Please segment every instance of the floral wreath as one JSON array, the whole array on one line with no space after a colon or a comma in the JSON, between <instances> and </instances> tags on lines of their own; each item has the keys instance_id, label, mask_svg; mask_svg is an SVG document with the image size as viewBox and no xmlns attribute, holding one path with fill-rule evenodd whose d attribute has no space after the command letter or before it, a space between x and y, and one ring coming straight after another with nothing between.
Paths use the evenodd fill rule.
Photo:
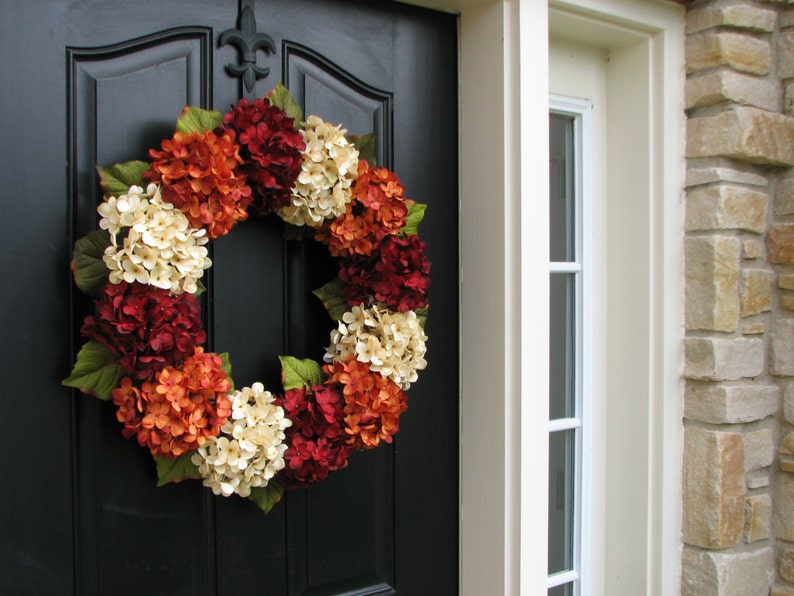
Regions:
<instances>
[{"instance_id":1,"label":"floral wreath","mask_svg":"<svg viewBox=\"0 0 794 596\"><path fill-rule=\"evenodd\" d=\"M347 131L311 115L302 123L302 111L281 83L271 93L252 102L243 98L225 114L187 106L181 113L174 135L149 152L150 162L134 161L98 169L105 198L97 208L100 227L76 242L71 266L78 289L95 299L95 314L86 317L80 333L87 339L65 384L115 404L124 438L134 437L156 460L158 484L198 478L217 495L249 497L267 513L287 490L322 483L329 473L346 467L353 452L391 442L406 406L406 392L425 366L427 299L430 265L417 231L426 207L404 197L404 188L395 174L373 162L374 135L346 136ZM259 382L235 390L228 355L206 352L199 299L202 275L212 264L206 247L249 216L276 214L286 222L286 238L315 238L339 261L339 276L314 292L338 326L331 333L323 364L281 355L283 394L272 394Z\"/></svg>"}]
</instances>

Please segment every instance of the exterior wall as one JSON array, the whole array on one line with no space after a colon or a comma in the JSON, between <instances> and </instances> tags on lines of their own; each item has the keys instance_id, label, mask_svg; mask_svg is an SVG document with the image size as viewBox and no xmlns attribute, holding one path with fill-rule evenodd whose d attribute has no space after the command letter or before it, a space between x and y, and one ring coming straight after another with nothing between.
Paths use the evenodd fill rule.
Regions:
<instances>
[{"instance_id":1,"label":"exterior wall","mask_svg":"<svg viewBox=\"0 0 794 596\"><path fill-rule=\"evenodd\" d=\"M685 267L685 437L683 471L682 595L794 596L794 168L794 3L789 0L698 0L687 9L686 70L687 143Z\"/></svg>"}]
</instances>

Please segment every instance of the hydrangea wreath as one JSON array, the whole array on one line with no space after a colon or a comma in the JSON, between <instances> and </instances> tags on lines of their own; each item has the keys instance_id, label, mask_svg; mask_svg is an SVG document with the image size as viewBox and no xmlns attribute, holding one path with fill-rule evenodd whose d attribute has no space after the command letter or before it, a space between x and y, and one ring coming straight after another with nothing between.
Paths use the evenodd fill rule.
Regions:
<instances>
[{"instance_id":1,"label":"hydrangea wreath","mask_svg":"<svg viewBox=\"0 0 794 596\"><path fill-rule=\"evenodd\" d=\"M406 406L406 392L425 366L427 298L430 266L416 231L426 207L404 197L404 188L395 174L374 164L372 135L346 136L347 131L312 115L302 122L302 112L281 83L268 95L252 102L243 98L225 114L187 106L180 115L174 135L149 152L150 162L134 161L98 169L105 198L98 207L99 228L76 242L72 267L77 288L95 299L95 314L87 316L80 332L87 340L65 385L114 403L126 438L134 437L154 455L159 484L198 478L217 495L249 497L267 513L287 489L309 487L347 465L352 452L391 442ZM228 355L205 352L199 295L203 272L212 266L207 246L250 216L275 214L284 219L290 239L311 237L324 244L339 263L339 276L314 292L336 323L322 364L281 355L283 393L273 394L259 382L235 390Z\"/></svg>"}]
</instances>

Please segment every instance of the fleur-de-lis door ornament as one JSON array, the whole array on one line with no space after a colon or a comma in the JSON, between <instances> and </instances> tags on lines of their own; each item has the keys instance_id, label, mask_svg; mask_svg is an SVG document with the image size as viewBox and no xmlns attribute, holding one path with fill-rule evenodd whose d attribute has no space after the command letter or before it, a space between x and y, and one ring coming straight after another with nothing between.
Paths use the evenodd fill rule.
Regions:
<instances>
[{"instance_id":1,"label":"fleur-de-lis door ornament","mask_svg":"<svg viewBox=\"0 0 794 596\"><path fill-rule=\"evenodd\" d=\"M263 50L267 53L276 54L275 42L268 34L258 33L254 11L250 3L246 2L241 12L239 29L229 29L221 33L219 40L219 46L232 45L236 46L240 52L241 64L227 64L226 68L228 72L234 76L241 77L243 84L243 96L253 100L256 81L267 77L270 72L269 68L257 66L257 50Z\"/></svg>"}]
</instances>

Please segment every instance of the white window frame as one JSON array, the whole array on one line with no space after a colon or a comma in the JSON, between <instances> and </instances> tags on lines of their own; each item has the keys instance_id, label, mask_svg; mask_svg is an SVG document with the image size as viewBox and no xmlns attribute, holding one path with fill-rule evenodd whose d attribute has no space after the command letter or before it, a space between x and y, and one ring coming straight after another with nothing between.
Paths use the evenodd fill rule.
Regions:
<instances>
[{"instance_id":1,"label":"white window frame","mask_svg":"<svg viewBox=\"0 0 794 596\"><path fill-rule=\"evenodd\" d=\"M574 376L575 380L574 417L549 420L549 433L575 429L573 570L548 575L547 589L573 582L573 595L588 595L591 544L590 535L592 452L592 415L593 399L592 382L593 318L592 297L593 285L592 214L591 177L592 159L591 126L592 104L586 99L550 94L548 112L572 118L573 127L574 261L549 262L549 273L575 273L574 321L575 329Z\"/></svg>"},{"instance_id":2,"label":"white window frame","mask_svg":"<svg viewBox=\"0 0 794 596\"><path fill-rule=\"evenodd\" d=\"M653 132L650 144L652 182L647 196L653 215L650 289L653 300L648 329L651 345L648 412L651 418L642 422L648 433L647 479L651 487L645 502L647 538L635 545L647 563L639 572L623 568L645 587L611 594L677 594L680 574L681 418L680 342L682 337L681 272L683 137L683 7L661 0L523 0L409 0L415 4L460 14L461 366L460 586L462 595L501 594L533 596L546 593L546 528L548 328L542 316L522 317L522 313L548 313L548 234L542 229L549 210L533 198L548 196L548 7L580 17L584 26L570 34L584 38L607 27L647 37L647 51L625 64L631 77L646 81L653 91L649 98Z\"/></svg>"}]
</instances>

